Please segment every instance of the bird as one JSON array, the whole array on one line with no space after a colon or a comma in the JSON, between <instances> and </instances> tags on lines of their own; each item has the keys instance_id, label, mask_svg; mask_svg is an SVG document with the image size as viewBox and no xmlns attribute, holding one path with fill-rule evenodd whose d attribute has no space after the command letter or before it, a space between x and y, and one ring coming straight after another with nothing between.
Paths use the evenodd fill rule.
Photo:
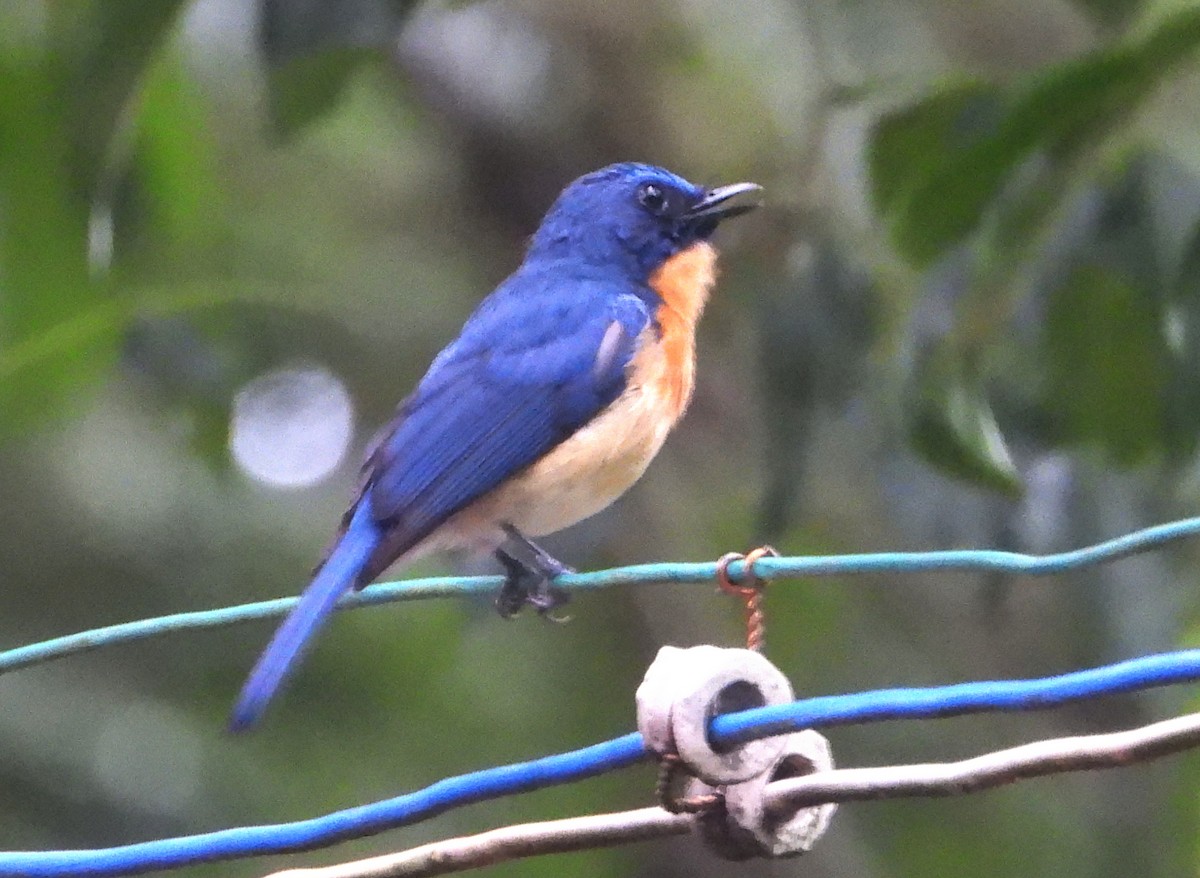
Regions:
<instances>
[{"instance_id":1,"label":"bird","mask_svg":"<svg viewBox=\"0 0 1200 878\"><path fill-rule=\"evenodd\" d=\"M624 161L589 173L565 186L530 239L521 265L476 307L456 338L436 356L423 377L367 451L355 497L311 581L250 672L231 713L228 727L236 733L254 726L342 595L368 585L392 565L443 551L493 552L506 574L495 605L506 618L528 605L545 616L565 601L567 595L552 582L570 569L531 540L579 522L607 507L639 479L689 405L695 382L695 329L715 280L716 250L709 240L720 222L757 208L762 187L746 182L710 188L699 186L659 166Z\"/></svg>"}]
</instances>

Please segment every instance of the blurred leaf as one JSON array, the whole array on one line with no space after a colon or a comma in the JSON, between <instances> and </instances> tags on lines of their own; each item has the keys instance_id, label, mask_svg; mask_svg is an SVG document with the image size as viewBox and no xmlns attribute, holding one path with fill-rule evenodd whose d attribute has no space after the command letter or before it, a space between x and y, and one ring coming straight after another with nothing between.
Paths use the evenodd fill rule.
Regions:
<instances>
[{"instance_id":1,"label":"blurred leaf","mask_svg":"<svg viewBox=\"0 0 1200 878\"><path fill-rule=\"evenodd\" d=\"M416 5L416 0L261 0L259 42L268 66L269 103L273 128L278 136L289 138L328 112L335 104L356 71L365 63L386 57L404 19Z\"/></svg>"},{"instance_id":2,"label":"blurred leaf","mask_svg":"<svg viewBox=\"0 0 1200 878\"><path fill-rule=\"evenodd\" d=\"M275 134L286 139L293 136L331 110L336 104L352 77L364 63L378 57L378 51L351 47L324 50L294 59L270 70L268 84L271 121Z\"/></svg>"},{"instance_id":3,"label":"blurred leaf","mask_svg":"<svg viewBox=\"0 0 1200 878\"><path fill-rule=\"evenodd\" d=\"M1012 496L1019 496L1023 490L1022 482L990 405L978 383L962 374L959 355L943 347L929 353L911 381L908 397L904 402L910 440L915 451L931 465L954 477Z\"/></svg>"},{"instance_id":4,"label":"blurred leaf","mask_svg":"<svg viewBox=\"0 0 1200 878\"><path fill-rule=\"evenodd\" d=\"M164 241L196 240L212 232L216 197L215 160L205 148L205 118L173 55L151 62L182 4L116 3L54 7L51 48L41 60L5 72L0 123L10 134L3 142L4 244L0 264L6 284L0 323L0 372L8 427L15 428L62 412L87 384L102 378L117 360L123 334L136 309L132 302L117 299L112 285L95 279L109 271L107 247L96 250L94 241L126 233L125 218L114 213L114 185L134 166L143 176L155 230L165 231L152 249L161 256ZM125 132L138 135L136 155L126 148Z\"/></svg>"},{"instance_id":5,"label":"blurred leaf","mask_svg":"<svg viewBox=\"0 0 1200 878\"><path fill-rule=\"evenodd\" d=\"M385 46L394 30L417 5L417 0L261 0L259 38L263 53L269 64L277 64L333 46Z\"/></svg>"},{"instance_id":6,"label":"blurred leaf","mask_svg":"<svg viewBox=\"0 0 1200 878\"><path fill-rule=\"evenodd\" d=\"M180 61L173 53L165 53L148 71L142 91L139 114L136 121L137 141L132 163L147 196L149 217L147 223L153 227L160 245L164 239L173 244L185 242L194 247L213 239L223 199L216 172L217 160L209 129L206 108L186 76Z\"/></svg>"},{"instance_id":7,"label":"blurred leaf","mask_svg":"<svg viewBox=\"0 0 1200 878\"><path fill-rule=\"evenodd\" d=\"M0 434L9 434L47 415L59 413L75 399L86 385L99 379L116 358L118 337L108 324L72 320L77 314L91 312L106 300L102 288L89 280L87 262L87 204L77 199L68 170L67 128L50 64L44 60L0 61L0 194L4 210L0 218L0 306ZM68 344L58 346L53 355L36 359L38 369L23 368L39 346L61 342L66 335Z\"/></svg>"},{"instance_id":8,"label":"blurred leaf","mask_svg":"<svg viewBox=\"0 0 1200 878\"><path fill-rule=\"evenodd\" d=\"M251 315L240 311L235 315L208 314L168 315L138 318L127 332L123 352L124 364L130 374L136 374L147 392L152 391L161 405L171 411L185 428L179 432L196 456L216 471L224 470L229 461L227 446L231 399L239 382L247 379L251 373L249 366L240 360L238 329L252 336L257 326Z\"/></svg>"},{"instance_id":9,"label":"blurred leaf","mask_svg":"<svg viewBox=\"0 0 1200 878\"><path fill-rule=\"evenodd\" d=\"M197 456L216 470L228 464L226 448L233 372L218 340L235 337L228 328L220 337L203 329L215 319L206 310L227 297L226 283L212 281L207 296L183 299L179 276L190 267L209 262L224 227L225 196L217 174L218 163L206 105L188 77L178 52L163 51L147 71L141 90L133 150L126 175L133 196L117 219L118 231L125 230L117 249L117 271L125 279L145 268L174 280L163 303L169 316L155 318L133 308L140 318L124 333L123 364L153 388L188 428L181 433ZM191 312L186 320L170 313L173 307Z\"/></svg>"},{"instance_id":10,"label":"blurred leaf","mask_svg":"<svg viewBox=\"0 0 1200 878\"><path fill-rule=\"evenodd\" d=\"M1118 25L1131 19L1136 12L1143 6L1142 0L1074 0L1075 4L1081 7L1096 20L1105 25Z\"/></svg>"},{"instance_id":11,"label":"blurred leaf","mask_svg":"<svg viewBox=\"0 0 1200 878\"><path fill-rule=\"evenodd\" d=\"M1045 320L1044 343L1047 360L1047 394L1060 417L1067 440L1094 444L1104 449L1116 462L1127 465L1137 463L1157 446L1163 427L1163 400L1166 378L1158 308L1155 300L1125 278L1094 265L1083 265L1052 295Z\"/></svg>"},{"instance_id":12,"label":"blurred leaf","mask_svg":"<svg viewBox=\"0 0 1200 878\"><path fill-rule=\"evenodd\" d=\"M1047 306L1041 334L1043 373L1032 383L1043 396L1038 406L1047 414L1049 442L1086 443L1102 450L1111 461L1124 465L1138 464L1151 454L1164 453L1178 461L1186 458L1195 446L1200 422L1196 413L1195 312L1164 275L1163 264L1175 248L1164 242L1160 223L1171 217L1156 201L1175 197L1183 181L1157 196L1161 162L1151 154L1133 156L1119 178L1084 198L1074 228L1063 232L1069 244L1058 252L1051 288L1040 293Z\"/></svg>"},{"instance_id":13,"label":"blurred leaf","mask_svg":"<svg viewBox=\"0 0 1200 878\"><path fill-rule=\"evenodd\" d=\"M129 98L136 89L147 67L175 24L186 0L158 0L149 3L142 0L96 0L87 3L51 4L58 58L63 62L66 78L64 96L71 109L67 121L73 130L68 142L76 145L73 161L79 180L91 191L109 154L109 146L115 134L126 121Z\"/></svg>"},{"instance_id":14,"label":"blurred leaf","mask_svg":"<svg viewBox=\"0 0 1200 878\"><path fill-rule=\"evenodd\" d=\"M947 152L964 148L983 138L983 130L998 121L1003 95L999 87L988 83L972 82L945 87L922 101L884 116L876 125L867 148L872 192L877 208L885 215L903 209L913 192L937 173Z\"/></svg>"},{"instance_id":15,"label":"blurred leaf","mask_svg":"<svg viewBox=\"0 0 1200 878\"><path fill-rule=\"evenodd\" d=\"M948 96L938 95L882 119L872 138L869 161L878 208L889 221L897 248L915 265L926 266L973 231L1015 170L1039 149L1059 160L1068 160L1107 137L1114 125L1136 109L1168 75L1200 45L1200 9L1187 9L1165 20L1147 39L1092 54L1045 72L1012 92L995 122L990 117L977 121L978 132L955 133L982 94L978 87L962 87Z\"/></svg>"}]
</instances>

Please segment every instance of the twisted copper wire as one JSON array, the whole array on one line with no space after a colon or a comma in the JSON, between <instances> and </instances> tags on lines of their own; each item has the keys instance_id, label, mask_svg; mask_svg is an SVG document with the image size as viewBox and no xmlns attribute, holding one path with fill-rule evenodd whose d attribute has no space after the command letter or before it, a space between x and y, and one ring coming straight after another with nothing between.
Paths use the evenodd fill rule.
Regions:
<instances>
[{"instance_id":1,"label":"twisted copper wire","mask_svg":"<svg viewBox=\"0 0 1200 878\"><path fill-rule=\"evenodd\" d=\"M717 562L717 582L722 591L740 598L744 602L747 626L747 648L753 651L762 652L765 646L766 619L762 604L766 583L754 573L754 566L757 561L766 556L777 557L779 553L772 546L764 545L744 555L736 552L725 553ZM734 583L730 577L728 567L735 559L744 561L743 584Z\"/></svg>"}]
</instances>

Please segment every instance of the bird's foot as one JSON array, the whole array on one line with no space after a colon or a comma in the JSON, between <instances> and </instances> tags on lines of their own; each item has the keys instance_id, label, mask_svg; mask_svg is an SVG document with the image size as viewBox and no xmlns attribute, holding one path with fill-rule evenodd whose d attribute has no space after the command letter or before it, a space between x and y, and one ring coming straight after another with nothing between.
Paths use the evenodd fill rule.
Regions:
<instances>
[{"instance_id":1,"label":"bird's foot","mask_svg":"<svg viewBox=\"0 0 1200 878\"><path fill-rule=\"evenodd\" d=\"M496 556L505 570L505 581L496 599L496 607L503 618L512 618L526 605L533 607L540 616L556 622L566 622L569 617L554 616L553 611L569 601L569 594L563 589L553 586L552 581L561 574L575 572L528 539L513 527L506 525L504 529L508 537L506 544L495 552Z\"/></svg>"}]
</instances>

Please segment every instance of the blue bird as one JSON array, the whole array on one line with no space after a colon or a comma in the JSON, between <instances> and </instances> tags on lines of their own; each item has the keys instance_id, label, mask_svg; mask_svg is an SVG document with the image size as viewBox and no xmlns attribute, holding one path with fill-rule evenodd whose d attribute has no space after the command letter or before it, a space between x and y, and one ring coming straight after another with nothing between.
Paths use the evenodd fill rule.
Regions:
<instances>
[{"instance_id":1,"label":"blue bird","mask_svg":"<svg viewBox=\"0 0 1200 878\"><path fill-rule=\"evenodd\" d=\"M695 328L714 281L716 254L708 240L721 220L745 213L757 205L741 197L761 190L751 182L704 189L660 167L622 162L580 177L561 192L532 238L522 265L478 306L459 334L438 356L367 455L358 492L323 563L249 675L231 716L230 729L243 730L255 724L310 639L346 592L366 586L397 560L408 562L432 552L463 549L493 551L507 573L496 606L507 617L528 603L544 615L566 599L551 581L569 569L529 540L569 526L602 510L638 480L687 406L693 391Z\"/></svg>"}]
</instances>

